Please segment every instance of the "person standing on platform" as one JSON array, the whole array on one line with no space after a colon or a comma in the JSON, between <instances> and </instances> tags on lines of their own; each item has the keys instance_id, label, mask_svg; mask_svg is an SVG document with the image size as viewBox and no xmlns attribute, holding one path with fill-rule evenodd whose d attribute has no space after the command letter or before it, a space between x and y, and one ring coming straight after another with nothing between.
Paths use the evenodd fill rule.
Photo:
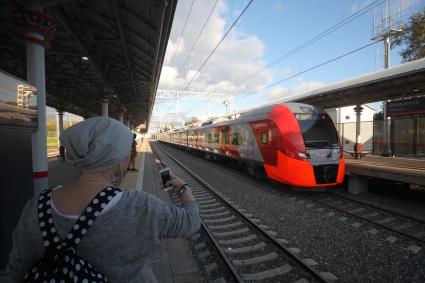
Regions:
<instances>
[{"instance_id":1,"label":"person standing on platform","mask_svg":"<svg viewBox=\"0 0 425 283\"><path fill-rule=\"evenodd\" d=\"M43 191L28 202L22 212L17 226L13 234L13 245L7 266L7 277L10 282L22 282L26 275L39 276L32 274L35 265L46 258L54 259L65 257L58 251L66 252L73 246L75 252L88 267L94 268L110 282L157 282L150 261L163 238L187 237L199 230L201 223L198 208L190 189L184 181L175 176L166 184L172 186L180 195L182 206L177 206L159 199L151 194L141 191L120 189L119 185L126 174L130 159L129 153L133 142L133 134L121 123L108 117L94 117L66 129L60 138L62 144L66 149L66 161L83 169L83 173L76 182ZM65 268L56 269L55 272L65 272L73 283L78 281L77 275ZM71 259L72 267L81 272L85 270ZM53 259L49 264L56 264Z\"/></svg>"},{"instance_id":2,"label":"person standing on platform","mask_svg":"<svg viewBox=\"0 0 425 283\"><path fill-rule=\"evenodd\" d=\"M135 167L135 160L137 156L137 144L136 139L137 135L135 134L133 134L133 140L131 148L130 159L130 166L128 170L133 171L138 171Z\"/></svg>"}]
</instances>

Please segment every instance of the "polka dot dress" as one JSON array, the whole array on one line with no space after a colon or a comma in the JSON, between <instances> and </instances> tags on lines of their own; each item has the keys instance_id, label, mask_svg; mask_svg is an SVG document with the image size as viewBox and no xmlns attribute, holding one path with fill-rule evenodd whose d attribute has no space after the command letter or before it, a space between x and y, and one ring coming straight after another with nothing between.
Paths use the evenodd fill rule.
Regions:
<instances>
[{"instance_id":1,"label":"polka dot dress","mask_svg":"<svg viewBox=\"0 0 425 283\"><path fill-rule=\"evenodd\" d=\"M108 282L107 278L99 272L89 263L78 255L76 251L77 246L93 224L96 218L107 204L112 200L115 195L122 191L121 189L108 187L98 193L72 227L65 239L61 239L58 234L52 216L51 200L52 190L48 188L42 192L38 199L38 216L41 233L45 250L45 254L26 275L24 282L42 282L55 283L82 282L87 283L98 282Z\"/></svg>"}]
</instances>

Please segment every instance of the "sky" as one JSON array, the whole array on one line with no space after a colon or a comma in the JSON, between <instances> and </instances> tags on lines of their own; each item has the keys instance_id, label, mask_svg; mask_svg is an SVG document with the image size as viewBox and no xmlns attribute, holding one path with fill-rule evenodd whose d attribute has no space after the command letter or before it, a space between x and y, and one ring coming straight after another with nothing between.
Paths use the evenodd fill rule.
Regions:
<instances>
[{"instance_id":1,"label":"sky","mask_svg":"<svg viewBox=\"0 0 425 283\"><path fill-rule=\"evenodd\" d=\"M196 45L194 44L216 0L179 0L167 48L158 89L165 90L180 90L224 93L228 97L233 96L233 110L237 111L258 106L292 94L306 92L342 80L383 69L384 61L384 50L381 42L361 50L336 61L295 77L273 87L258 91L277 81L290 77L309 68L366 45L372 43L373 29L386 5L386 1L366 0L296 0L254 0L234 27L198 74L198 69L238 16L249 0L218 0L216 5ZM307 47L271 66L269 64L331 27L364 8L379 3L379 5ZM393 19L399 22L406 21L411 14L425 8L425 0L390 0ZM188 119L194 115L205 120L208 115L208 101L195 99L181 99L178 104L182 119ZM166 123L168 117L177 111L176 100L165 100L156 98L153 114L152 123ZM211 105L211 115L219 115L225 112L224 103L218 102ZM391 66L402 63L399 54L400 48L391 50ZM193 1L191 15L187 16ZM186 20L187 24L183 31Z\"/></svg>"}]
</instances>

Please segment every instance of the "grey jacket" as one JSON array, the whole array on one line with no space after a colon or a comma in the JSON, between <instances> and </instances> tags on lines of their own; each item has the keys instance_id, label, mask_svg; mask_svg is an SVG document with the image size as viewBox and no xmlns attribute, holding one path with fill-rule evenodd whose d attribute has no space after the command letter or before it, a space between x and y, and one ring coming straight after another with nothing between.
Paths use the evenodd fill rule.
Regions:
<instances>
[{"instance_id":1,"label":"grey jacket","mask_svg":"<svg viewBox=\"0 0 425 283\"><path fill-rule=\"evenodd\" d=\"M97 270L106 275L110 282L157 282L149 262L154 250L159 247L160 241L164 238L185 237L197 231L200 226L200 219L196 202L186 203L182 208L163 201L150 194L139 191L129 191L125 190L119 202L109 210L98 216L94 223L79 244L77 251L80 256L87 259ZM33 197L27 204L22 212L19 222L13 234L13 247L10 253L7 268L9 282L21 282L27 271L42 257L44 250L37 217L37 197ZM53 218L60 237L64 238L73 225L74 221L53 213Z\"/></svg>"}]
</instances>

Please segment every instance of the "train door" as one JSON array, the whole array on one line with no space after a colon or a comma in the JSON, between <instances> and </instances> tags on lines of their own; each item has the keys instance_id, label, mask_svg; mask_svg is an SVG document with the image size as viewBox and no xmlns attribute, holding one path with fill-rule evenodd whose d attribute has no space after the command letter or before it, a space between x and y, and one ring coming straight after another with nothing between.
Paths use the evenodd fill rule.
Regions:
<instances>
[{"instance_id":1,"label":"train door","mask_svg":"<svg viewBox=\"0 0 425 283\"><path fill-rule=\"evenodd\" d=\"M277 139L275 127L268 125L268 126L255 129L255 135L260 152L265 164L273 166L277 166L277 147L278 143L276 139ZM258 156L254 156L257 160L258 160Z\"/></svg>"},{"instance_id":2,"label":"train door","mask_svg":"<svg viewBox=\"0 0 425 283\"><path fill-rule=\"evenodd\" d=\"M222 135L221 146L221 150L223 154L226 154L227 148L228 150L229 138L229 127L225 126L222 128L221 137Z\"/></svg>"},{"instance_id":3,"label":"train door","mask_svg":"<svg viewBox=\"0 0 425 283\"><path fill-rule=\"evenodd\" d=\"M247 146L247 158L250 160L254 160L254 156L255 140L255 136L254 138L255 133L251 133L251 129L250 127L246 127L245 133L245 137Z\"/></svg>"}]
</instances>

